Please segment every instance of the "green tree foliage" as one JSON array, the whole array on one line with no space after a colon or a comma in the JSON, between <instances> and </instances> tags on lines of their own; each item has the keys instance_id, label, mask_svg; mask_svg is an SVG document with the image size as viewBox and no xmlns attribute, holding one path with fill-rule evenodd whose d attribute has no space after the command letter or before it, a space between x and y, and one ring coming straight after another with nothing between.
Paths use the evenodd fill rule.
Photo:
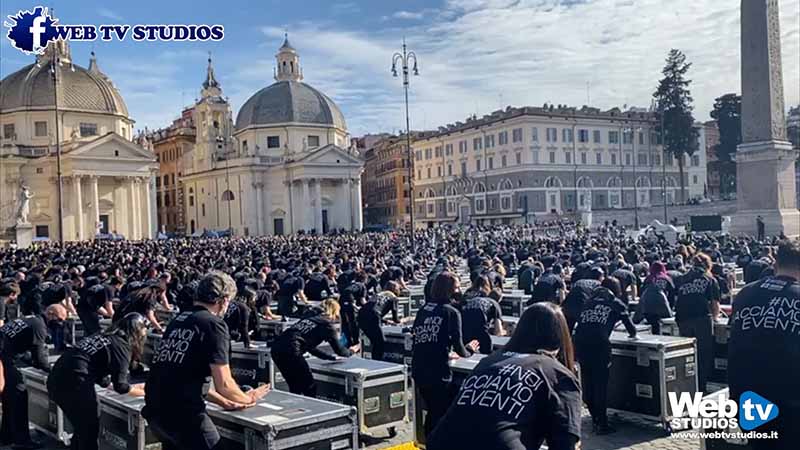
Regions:
<instances>
[{"instance_id":1,"label":"green tree foliage","mask_svg":"<svg viewBox=\"0 0 800 450\"><path fill-rule=\"evenodd\" d=\"M730 93L715 99L714 107L710 114L717 122L720 137L719 142L714 149L718 159L715 165L720 174L720 194L726 194L735 191L736 181L736 168L734 158L738 145L742 142L741 119L741 95Z\"/></svg>"}]
</instances>

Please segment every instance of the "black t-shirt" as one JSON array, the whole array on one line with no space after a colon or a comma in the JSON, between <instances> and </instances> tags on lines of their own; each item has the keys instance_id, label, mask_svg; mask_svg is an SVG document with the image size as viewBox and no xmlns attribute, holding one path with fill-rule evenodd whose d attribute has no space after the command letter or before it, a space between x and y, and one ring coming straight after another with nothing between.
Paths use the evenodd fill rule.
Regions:
<instances>
[{"instance_id":1,"label":"black t-shirt","mask_svg":"<svg viewBox=\"0 0 800 450\"><path fill-rule=\"evenodd\" d=\"M452 380L452 374L449 364L449 353L451 349L463 357L471 356L471 352L463 346L461 316L458 310L450 304L427 303L418 311L413 326L414 341L412 359L412 376L415 382L423 386L435 385Z\"/></svg>"},{"instance_id":2,"label":"black t-shirt","mask_svg":"<svg viewBox=\"0 0 800 450\"><path fill-rule=\"evenodd\" d=\"M76 384L87 382L92 382L102 386L106 384L105 378L110 375L115 390L119 393L127 393L130 389L128 372L131 360L131 347L127 338L121 334L112 334L96 333L79 341L77 345L59 358L52 369L48 382L48 387L52 386L59 391L74 389Z\"/></svg>"},{"instance_id":3,"label":"black t-shirt","mask_svg":"<svg viewBox=\"0 0 800 450\"><path fill-rule=\"evenodd\" d=\"M352 282L341 292L339 300L341 305L355 305L360 306L366 296L367 288L362 282Z\"/></svg>"},{"instance_id":4,"label":"black t-shirt","mask_svg":"<svg viewBox=\"0 0 800 450\"><path fill-rule=\"evenodd\" d=\"M482 360L463 384L450 408L426 443L428 450L477 449L508 450L537 449L546 441L551 449L574 448L574 444L580 439L581 411L581 396L579 384L574 374L550 356L535 354L522 354L510 352L497 352Z\"/></svg>"},{"instance_id":5,"label":"black t-shirt","mask_svg":"<svg viewBox=\"0 0 800 450\"><path fill-rule=\"evenodd\" d=\"M763 273L770 267L769 263L763 259L757 259L752 261L744 267L743 274L744 282L748 284L761 279L767 274Z\"/></svg>"},{"instance_id":6,"label":"black t-shirt","mask_svg":"<svg viewBox=\"0 0 800 450\"><path fill-rule=\"evenodd\" d=\"M530 295L532 291L535 280L534 271L534 267L529 265L524 265L520 270L518 274L518 285L519 289L523 290L526 294Z\"/></svg>"},{"instance_id":7,"label":"black t-shirt","mask_svg":"<svg viewBox=\"0 0 800 450\"><path fill-rule=\"evenodd\" d=\"M789 277L779 276L762 279L744 287L733 302L733 313L731 321L727 369L731 398L737 400L744 391L753 391L777 404L782 414L789 409L800 412L800 391L797 387L800 376L800 324L796 321L800 311L800 282Z\"/></svg>"},{"instance_id":8,"label":"black t-shirt","mask_svg":"<svg viewBox=\"0 0 800 450\"><path fill-rule=\"evenodd\" d=\"M339 334L336 330L333 323L321 314L303 318L279 335L272 345L273 352L299 356L307 352L322 359L333 360L334 356L316 348L323 342L327 342L337 355L347 357L351 355L350 351L339 342Z\"/></svg>"},{"instance_id":9,"label":"black t-shirt","mask_svg":"<svg viewBox=\"0 0 800 450\"><path fill-rule=\"evenodd\" d=\"M110 290L114 289L109 286L102 284L97 284L92 286L86 290L78 303L77 308L83 311L90 312L95 312L114 296Z\"/></svg>"},{"instance_id":10,"label":"black t-shirt","mask_svg":"<svg viewBox=\"0 0 800 450\"><path fill-rule=\"evenodd\" d=\"M245 303L235 300L230 302L223 319L227 327L232 340L238 341L242 341L249 346L250 341L248 332L248 328L250 317L250 309Z\"/></svg>"},{"instance_id":11,"label":"black t-shirt","mask_svg":"<svg viewBox=\"0 0 800 450\"><path fill-rule=\"evenodd\" d=\"M619 269L610 274L620 282L622 292L623 296L622 300L628 303L630 295L627 291L632 286L638 286L637 279L636 275L632 272L628 270L624 269Z\"/></svg>"},{"instance_id":12,"label":"black t-shirt","mask_svg":"<svg viewBox=\"0 0 800 450\"><path fill-rule=\"evenodd\" d=\"M391 266L381 273L380 280L381 287L385 287L388 281L400 281L404 279L404 271L401 267L395 266Z\"/></svg>"},{"instance_id":13,"label":"black t-shirt","mask_svg":"<svg viewBox=\"0 0 800 450\"><path fill-rule=\"evenodd\" d=\"M533 290L531 301L534 302L543 302L547 301L555 303L559 303L558 291L565 289L565 284L562 278L558 275L556 275L551 272L547 272L539 278Z\"/></svg>"},{"instance_id":14,"label":"black t-shirt","mask_svg":"<svg viewBox=\"0 0 800 450\"><path fill-rule=\"evenodd\" d=\"M347 269L349 270L344 271L338 276L336 281L338 290L340 292L344 291L352 282L355 276L355 272L351 269Z\"/></svg>"},{"instance_id":15,"label":"black t-shirt","mask_svg":"<svg viewBox=\"0 0 800 450\"><path fill-rule=\"evenodd\" d=\"M629 316L626 305L619 299L615 298L611 291L602 287L595 290L592 296L586 303L578 318L575 333L575 340L577 345L589 342L596 343L607 342L616 324L621 320L632 330L633 325Z\"/></svg>"},{"instance_id":16,"label":"black t-shirt","mask_svg":"<svg viewBox=\"0 0 800 450\"><path fill-rule=\"evenodd\" d=\"M483 297L474 297L466 302L461 309L462 321L463 339L468 342L474 339L485 339L489 337L491 329L495 320L501 319L502 315L502 311L498 302L494 299ZM487 354L492 350L481 348L481 352Z\"/></svg>"},{"instance_id":17,"label":"black t-shirt","mask_svg":"<svg viewBox=\"0 0 800 450\"><path fill-rule=\"evenodd\" d=\"M308 299L312 301L320 301L327 298L334 293L333 284L323 273L313 273L309 278L305 285L304 292Z\"/></svg>"},{"instance_id":18,"label":"black t-shirt","mask_svg":"<svg viewBox=\"0 0 800 450\"><path fill-rule=\"evenodd\" d=\"M697 268L693 268L690 272L678 278L675 282L677 294L676 299L676 309L675 313L676 321L701 317L706 317L710 316L710 312L709 305L711 301L720 299L720 290L717 281L711 276L705 274L702 269Z\"/></svg>"},{"instance_id":19,"label":"black t-shirt","mask_svg":"<svg viewBox=\"0 0 800 450\"><path fill-rule=\"evenodd\" d=\"M666 277L660 277L656 278L651 281L645 281L645 288L651 283L655 286L664 291L668 301L671 308L674 308L676 296L677 292L673 280L668 276Z\"/></svg>"},{"instance_id":20,"label":"black t-shirt","mask_svg":"<svg viewBox=\"0 0 800 450\"><path fill-rule=\"evenodd\" d=\"M565 299L563 307L564 312L567 317L577 322L577 318L592 295L595 289L600 286L600 281L593 279L582 279L573 283L569 292Z\"/></svg>"},{"instance_id":21,"label":"black t-shirt","mask_svg":"<svg viewBox=\"0 0 800 450\"><path fill-rule=\"evenodd\" d=\"M0 339L3 341L0 345L0 357L5 358L13 358L30 351L33 358L34 366L45 371L49 370L49 366L47 362L47 355L46 342L48 334L47 328L45 323L41 316L28 316L9 321L2 327L0 327Z\"/></svg>"},{"instance_id":22,"label":"black t-shirt","mask_svg":"<svg viewBox=\"0 0 800 450\"><path fill-rule=\"evenodd\" d=\"M398 306L397 297L383 293L376 294L362 307L360 314L370 314L379 319L383 319L387 314L392 313L392 320L395 322L399 322L398 313Z\"/></svg>"},{"instance_id":23,"label":"black t-shirt","mask_svg":"<svg viewBox=\"0 0 800 450\"><path fill-rule=\"evenodd\" d=\"M181 313L169 323L160 343L155 350L150 374L146 387L146 417L161 417L165 418L188 417L183 414L196 414L205 411L204 397L207 393L211 380L210 365L224 365L229 363L229 333L225 322L202 306L194 306L189 310Z\"/></svg>"}]
</instances>

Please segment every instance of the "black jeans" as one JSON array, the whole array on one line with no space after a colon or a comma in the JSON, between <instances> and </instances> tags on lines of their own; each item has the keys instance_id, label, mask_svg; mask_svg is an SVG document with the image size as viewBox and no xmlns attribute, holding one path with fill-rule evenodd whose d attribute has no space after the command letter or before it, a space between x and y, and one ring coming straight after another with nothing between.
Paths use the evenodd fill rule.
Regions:
<instances>
[{"instance_id":1,"label":"black jeans","mask_svg":"<svg viewBox=\"0 0 800 450\"><path fill-rule=\"evenodd\" d=\"M291 393L314 398L316 395L316 384L309 366L305 358L301 355L295 355L290 353L276 352L271 352L272 360L275 364L284 378L289 387Z\"/></svg>"},{"instance_id":2,"label":"black jeans","mask_svg":"<svg viewBox=\"0 0 800 450\"><path fill-rule=\"evenodd\" d=\"M374 314L362 310L358 317L358 324L361 330L370 341L371 343L371 352L373 360L384 361L385 345L385 337L381 327L381 319Z\"/></svg>"},{"instance_id":3,"label":"black jeans","mask_svg":"<svg viewBox=\"0 0 800 450\"><path fill-rule=\"evenodd\" d=\"M713 368L713 323L709 316L684 319L676 321L681 336L686 337L692 337L696 338L697 351L698 377L698 391L705 392L707 379Z\"/></svg>"},{"instance_id":4,"label":"black jeans","mask_svg":"<svg viewBox=\"0 0 800 450\"><path fill-rule=\"evenodd\" d=\"M579 345L578 353L584 402L586 403L594 423L600 426L608 425L607 414L607 396L610 367L610 343L604 342Z\"/></svg>"},{"instance_id":5,"label":"black jeans","mask_svg":"<svg viewBox=\"0 0 800 450\"><path fill-rule=\"evenodd\" d=\"M79 308L78 307L77 312L83 326L84 330L84 336L89 336L97 332L101 331L100 319L97 313L93 311Z\"/></svg>"},{"instance_id":6,"label":"black jeans","mask_svg":"<svg viewBox=\"0 0 800 450\"><path fill-rule=\"evenodd\" d=\"M217 429L207 414L205 412L187 416L181 415L180 420L164 420L159 417L148 418L148 423L152 432L161 442L162 450L220 450L225 448Z\"/></svg>"},{"instance_id":7,"label":"black jeans","mask_svg":"<svg viewBox=\"0 0 800 450\"><path fill-rule=\"evenodd\" d=\"M340 312L341 320L341 330L347 339L348 343L348 346L355 346L359 341L359 329L356 318L356 313L355 308L352 303L342 303Z\"/></svg>"},{"instance_id":8,"label":"black jeans","mask_svg":"<svg viewBox=\"0 0 800 450\"><path fill-rule=\"evenodd\" d=\"M3 364L5 376L5 387L2 396L2 425L0 425L0 442L8 444L24 444L31 441L28 423L28 393L21 373L15 364L13 358L3 358L2 362Z\"/></svg>"},{"instance_id":9,"label":"black jeans","mask_svg":"<svg viewBox=\"0 0 800 450\"><path fill-rule=\"evenodd\" d=\"M419 386L419 392L428 411L424 421L424 432L427 439L431 434L440 420L445 414L455 398L457 391L451 382L442 382L433 385Z\"/></svg>"},{"instance_id":10,"label":"black jeans","mask_svg":"<svg viewBox=\"0 0 800 450\"><path fill-rule=\"evenodd\" d=\"M98 404L93 382L85 380L69 389L50 388L52 384L48 383L48 392L50 397L62 410L65 416L73 426L73 434L70 445L71 450L97 450L99 429Z\"/></svg>"},{"instance_id":11,"label":"black jeans","mask_svg":"<svg viewBox=\"0 0 800 450\"><path fill-rule=\"evenodd\" d=\"M646 314L645 319L651 327L651 333L654 335L661 335L661 321L659 317L655 315L650 314Z\"/></svg>"}]
</instances>

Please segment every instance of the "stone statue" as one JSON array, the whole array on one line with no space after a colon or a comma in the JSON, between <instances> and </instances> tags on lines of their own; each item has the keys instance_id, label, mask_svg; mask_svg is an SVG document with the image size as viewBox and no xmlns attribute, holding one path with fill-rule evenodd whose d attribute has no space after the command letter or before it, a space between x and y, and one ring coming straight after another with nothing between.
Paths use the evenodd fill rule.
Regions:
<instances>
[{"instance_id":1,"label":"stone statue","mask_svg":"<svg viewBox=\"0 0 800 450\"><path fill-rule=\"evenodd\" d=\"M17 212L17 224L29 224L28 217L30 213L30 199L34 196L31 192L28 186L23 184L21 187L19 195L19 206Z\"/></svg>"}]
</instances>

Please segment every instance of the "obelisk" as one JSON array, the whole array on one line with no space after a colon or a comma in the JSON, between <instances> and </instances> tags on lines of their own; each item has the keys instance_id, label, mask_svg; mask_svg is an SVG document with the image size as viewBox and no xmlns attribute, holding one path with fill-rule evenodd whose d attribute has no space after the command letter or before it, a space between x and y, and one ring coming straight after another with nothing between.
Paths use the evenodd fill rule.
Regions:
<instances>
[{"instance_id":1,"label":"obelisk","mask_svg":"<svg viewBox=\"0 0 800 450\"><path fill-rule=\"evenodd\" d=\"M778 0L741 0L741 11L742 143L738 146L736 155L737 173L737 211L733 217L731 231L735 234L757 235L757 216L764 218L766 236L784 234L788 236L800 236L800 212L797 208L795 180L795 163L798 155L786 138L780 39Z\"/></svg>"}]
</instances>

